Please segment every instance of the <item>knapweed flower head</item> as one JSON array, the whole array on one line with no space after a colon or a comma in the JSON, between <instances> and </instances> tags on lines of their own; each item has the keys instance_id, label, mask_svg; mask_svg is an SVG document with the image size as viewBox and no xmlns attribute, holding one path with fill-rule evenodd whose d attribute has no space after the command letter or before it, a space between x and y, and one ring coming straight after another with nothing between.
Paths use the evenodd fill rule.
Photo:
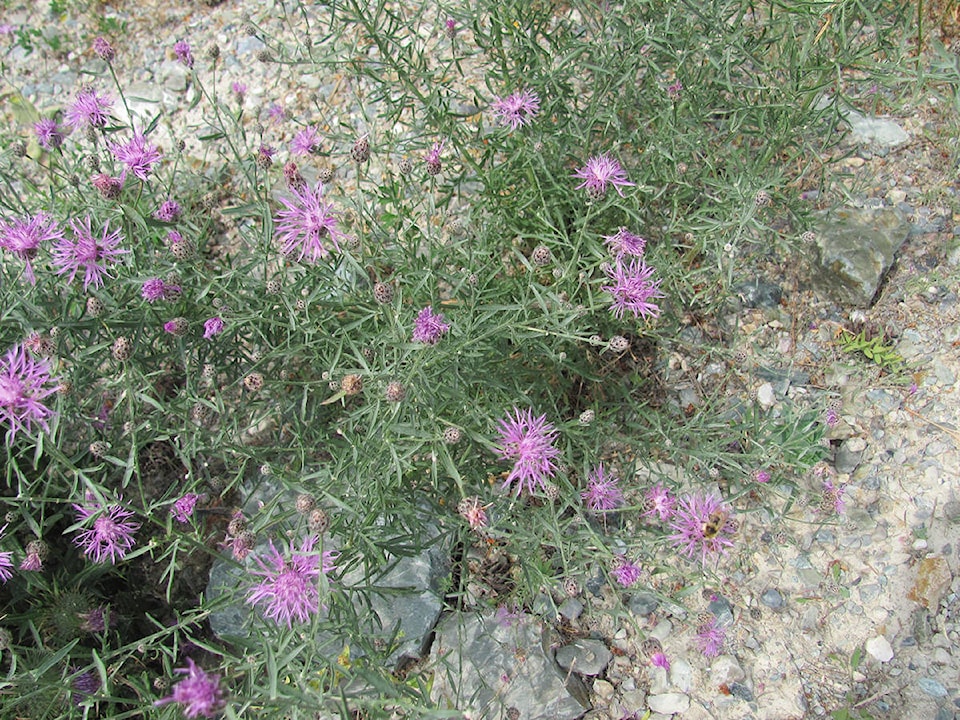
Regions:
<instances>
[{"instance_id":1,"label":"knapweed flower head","mask_svg":"<svg viewBox=\"0 0 960 720\"><path fill-rule=\"evenodd\" d=\"M572 175L584 181L574 189L585 189L591 198L598 199L604 196L609 186L613 186L619 195L624 197L621 187L636 185L627 180L626 172L618 161L606 154L589 158L586 164Z\"/></svg>"},{"instance_id":2,"label":"knapweed flower head","mask_svg":"<svg viewBox=\"0 0 960 720\"><path fill-rule=\"evenodd\" d=\"M286 120L287 114L282 105L278 103L273 103L268 107L267 114L274 124L279 124Z\"/></svg>"},{"instance_id":3,"label":"knapweed flower head","mask_svg":"<svg viewBox=\"0 0 960 720\"><path fill-rule=\"evenodd\" d=\"M628 587L636 583L641 578L642 570L640 566L628 560L623 556L619 556L613 566L611 573L618 583L624 587Z\"/></svg>"},{"instance_id":4,"label":"knapweed flower head","mask_svg":"<svg viewBox=\"0 0 960 720\"><path fill-rule=\"evenodd\" d=\"M500 438L495 447L501 460L514 461L514 465L503 484L504 489L516 482L516 496L524 489L532 493L538 485L545 489L548 478L552 478L557 469L554 460L561 453L554 445L558 433L552 424L546 421L546 414L535 418L531 409L523 410L514 408L513 413L500 421Z\"/></svg>"},{"instance_id":5,"label":"knapweed flower head","mask_svg":"<svg viewBox=\"0 0 960 720\"><path fill-rule=\"evenodd\" d=\"M540 108L540 100L538 95L530 89L524 89L515 92L505 97L496 96L491 107L501 125L509 127L513 131L532 122Z\"/></svg>"},{"instance_id":6,"label":"knapweed flower head","mask_svg":"<svg viewBox=\"0 0 960 720\"><path fill-rule=\"evenodd\" d=\"M113 564L122 559L134 545L134 535L141 525L129 519L134 515L131 511L124 509L120 504L104 505L98 502L93 494L88 492L84 503L72 505L77 513L77 522L86 526L78 531L74 543L81 548L87 557L98 563L108 562Z\"/></svg>"},{"instance_id":7,"label":"knapweed flower head","mask_svg":"<svg viewBox=\"0 0 960 720\"><path fill-rule=\"evenodd\" d=\"M661 279L653 280L651 278L655 270L652 266L647 266L644 260L633 260L626 266L619 260L606 272L613 284L600 288L614 297L610 310L619 320L629 311L636 317L659 317L660 308L653 300L664 297L659 288Z\"/></svg>"},{"instance_id":8,"label":"knapweed flower head","mask_svg":"<svg viewBox=\"0 0 960 720\"><path fill-rule=\"evenodd\" d=\"M71 682L71 691L72 701L76 706L80 706L84 699L98 692L100 688L100 680L98 674L92 671L86 671L75 676Z\"/></svg>"},{"instance_id":9,"label":"knapweed flower head","mask_svg":"<svg viewBox=\"0 0 960 720\"><path fill-rule=\"evenodd\" d=\"M670 521L669 527L675 532L668 538L681 554L689 558L699 557L704 564L709 556L716 556L727 551L733 544L731 536L735 527L730 518L732 510L717 494L704 492L694 492L680 497Z\"/></svg>"},{"instance_id":10,"label":"knapweed flower head","mask_svg":"<svg viewBox=\"0 0 960 720\"><path fill-rule=\"evenodd\" d=\"M161 300L172 300L178 298L182 291L181 286L167 283L161 278L151 278L144 282L141 292L141 296L146 300L151 303Z\"/></svg>"},{"instance_id":11,"label":"knapweed flower head","mask_svg":"<svg viewBox=\"0 0 960 720\"><path fill-rule=\"evenodd\" d=\"M644 253L646 241L643 237L633 234L625 228L621 227L616 234L609 236L604 236L604 240L610 251L615 257L619 259L624 255L628 255L636 257L641 257Z\"/></svg>"},{"instance_id":12,"label":"knapweed flower head","mask_svg":"<svg viewBox=\"0 0 960 720\"><path fill-rule=\"evenodd\" d=\"M318 586L321 573L325 574L334 568L335 553L331 551L321 553L313 551L318 537L311 535L305 539L297 550L291 540L288 557L283 557L271 541L269 552L266 557L254 557L260 569L250 573L263 579L247 595L247 602L252 605L265 605L264 615L291 628L294 621L304 623L320 612L320 590Z\"/></svg>"},{"instance_id":13,"label":"knapweed flower head","mask_svg":"<svg viewBox=\"0 0 960 720\"><path fill-rule=\"evenodd\" d=\"M315 153L320 147L320 137L315 127L307 126L298 132L290 143L290 154L297 156L307 156Z\"/></svg>"},{"instance_id":14,"label":"knapweed flower head","mask_svg":"<svg viewBox=\"0 0 960 720\"><path fill-rule=\"evenodd\" d=\"M98 173L91 178L91 182L104 198L110 200L117 199L121 193L125 178L123 177L113 177L104 173Z\"/></svg>"},{"instance_id":15,"label":"knapweed flower head","mask_svg":"<svg viewBox=\"0 0 960 720\"><path fill-rule=\"evenodd\" d=\"M608 473L602 462L588 474L587 483L587 489L581 493L581 497L591 511L604 513L615 509L622 505L624 499L622 491L618 487L619 478Z\"/></svg>"},{"instance_id":16,"label":"knapweed flower head","mask_svg":"<svg viewBox=\"0 0 960 720\"><path fill-rule=\"evenodd\" d=\"M12 576L13 561L12 559L13 551L4 551L0 553L0 582L7 582ZM4 525L0 530L0 539L4 535L7 525Z\"/></svg>"},{"instance_id":17,"label":"knapweed flower head","mask_svg":"<svg viewBox=\"0 0 960 720\"><path fill-rule=\"evenodd\" d=\"M235 81L231 85L231 90L235 97L238 103L242 103L246 94L248 90L247 85L241 82Z\"/></svg>"},{"instance_id":18,"label":"knapweed flower head","mask_svg":"<svg viewBox=\"0 0 960 720\"><path fill-rule=\"evenodd\" d=\"M669 519L673 516L673 512L677 505L677 500L670 491L669 488L661 483L657 483L643 494L643 517L652 519L656 518L662 522Z\"/></svg>"},{"instance_id":19,"label":"knapweed flower head","mask_svg":"<svg viewBox=\"0 0 960 720\"><path fill-rule=\"evenodd\" d=\"M771 478L771 473L767 470L761 469L755 471L753 475L754 480L759 483L768 483Z\"/></svg>"},{"instance_id":20,"label":"knapweed flower head","mask_svg":"<svg viewBox=\"0 0 960 720\"><path fill-rule=\"evenodd\" d=\"M182 705L185 718L213 718L222 710L225 704L221 687L219 675L208 675L202 668L198 667L189 656L186 660L188 667L176 669L177 673L186 674L185 678L173 686L171 695L154 702L154 706L161 706L172 702Z\"/></svg>"},{"instance_id":21,"label":"knapweed flower head","mask_svg":"<svg viewBox=\"0 0 960 720\"><path fill-rule=\"evenodd\" d=\"M174 200L165 200L154 213L154 217L158 220L165 222L176 222L179 218L182 212L181 206Z\"/></svg>"},{"instance_id":22,"label":"knapweed flower head","mask_svg":"<svg viewBox=\"0 0 960 720\"><path fill-rule=\"evenodd\" d=\"M115 50L105 38L97 36L92 43L92 48L95 54L103 60L108 63L112 62L115 57Z\"/></svg>"},{"instance_id":23,"label":"knapweed flower head","mask_svg":"<svg viewBox=\"0 0 960 720\"><path fill-rule=\"evenodd\" d=\"M171 514L173 514L176 520L181 523L188 523L190 518L193 514L196 505L201 496L195 493L187 493L179 498L170 509Z\"/></svg>"},{"instance_id":24,"label":"knapweed flower head","mask_svg":"<svg viewBox=\"0 0 960 720\"><path fill-rule=\"evenodd\" d=\"M67 281L71 284L82 269L84 277L83 284L85 293L91 285L95 288L102 288L104 276L111 277L107 271L108 266L119 262L120 257L129 251L118 248L123 239L119 229L111 231L107 223L96 237L91 224L91 218L87 215L82 222L71 220L70 225L73 232L73 239L61 238L53 249L53 264L58 268L57 275L69 274Z\"/></svg>"},{"instance_id":25,"label":"knapweed flower head","mask_svg":"<svg viewBox=\"0 0 960 720\"><path fill-rule=\"evenodd\" d=\"M58 386L55 379L51 378L49 361L43 358L33 358L22 345L16 345L9 350L0 362L0 421L7 426L6 444L11 446L17 433L23 431L31 434L34 422L45 431L49 431L48 419L53 416L53 411L42 402L45 398L57 392Z\"/></svg>"},{"instance_id":26,"label":"knapweed flower head","mask_svg":"<svg viewBox=\"0 0 960 720\"><path fill-rule=\"evenodd\" d=\"M832 508L835 513L839 515L844 513L846 505L844 498L846 488L846 484L835 484L829 480L823 480L823 505L828 508Z\"/></svg>"},{"instance_id":27,"label":"knapweed flower head","mask_svg":"<svg viewBox=\"0 0 960 720\"><path fill-rule=\"evenodd\" d=\"M445 141L435 142L430 150L425 157L425 161L428 175L434 176L439 174L442 170L441 154L445 145Z\"/></svg>"},{"instance_id":28,"label":"knapweed flower head","mask_svg":"<svg viewBox=\"0 0 960 720\"><path fill-rule=\"evenodd\" d=\"M105 126L110 116L113 102L108 96L99 94L93 89L88 87L80 89L65 113L65 118L68 124L74 128L82 128L86 127L101 128Z\"/></svg>"},{"instance_id":29,"label":"knapweed flower head","mask_svg":"<svg viewBox=\"0 0 960 720\"><path fill-rule=\"evenodd\" d=\"M651 655L650 660L651 665L669 671L671 666L670 662L665 653L661 651L657 651Z\"/></svg>"},{"instance_id":30,"label":"knapweed flower head","mask_svg":"<svg viewBox=\"0 0 960 720\"><path fill-rule=\"evenodd\" d=\"M305 188L299 191L293 191L293 199L281 198L284 209L278 212L275 218L275 237L284 255L296 255L298 261L306 260L311 263L315 263L329 255L329 245L339 252L341 242L348 239L346 235L340 231L337 225L338 215L334 210L332 205L323 199L323 185L318 183L314 188Z\"/></svg>"},{"instance_id":31,"label":"knapweed flower head","mask_svg":"<svg viewBox=\"0 0 960 720\"><path fill-rule=\"evenodd\" d=\"M446 323L443 314L432 312L432 306L427 306L420 311L415 319L412 337L412 342L432 345L437 343L450 329L450 325Z\"/></svg>"},{"instance_id":32,"label":"knapweed flower head","mask_svg":"<svg viewBox=\"0 0 960 720\"><path fill-rule=\"evenodd\" d=\"M43 150L52 151L60 147L63 143L64 139L56 120L45 118L34 123L33 130L38 143Z\"/></svg>"},{"instance_id":33,"label":"knapweed flower head","mask_svg":"<svg viewBox=\"0 0 960 720\"><path fill-rule=\"evenodd\" d=\"M141 180L146 181L155 163L161 159L162 155L155 145L148 143L142 131L135 131L130 139L124 143L110 143L109 148L115 158L125 166L126 170Z\"/></svg>"},{"instance_id":34,"label":"knapweed flower head","mask_svg":"<svg viewBox=\"0 0 960 720\"><path fill-rule=\"evenodd\" d=\"M193 68L194 64L194 59L190 44L183 40L179 40L174 44L173 49L174 54L179 61L188 68Z\"/></svg>"},{"instance_id":35,"label":"knapweed flower head","mask_svg":"<svg viewBox=\"0 0 960 720\"><path fill-rule=\"evenodd\" d=\"M35 215L4 221L0 227L0 247L14 255L24 262L24 276L31 284L35 284L35 277L31 261L37 254L42 244L63 240L63 232L53 218L41 211Z\"/></svg>"},{"instance_id":36,"label":"knapweed flower head","mask_svg":"<svg viewBox=\"0 0 960 720\"><path fill-rule=\"evenodd\" d=\"M713 658L721 655L726 638L726 632L725 628L719 625L716 617L712 617L700 625L697 632L696 640L698 647L704 656L708 658Z\"/></svg>"},{"instance_id":37,"label":"knapweed flower head","mask_svg":"<svg viewBox=\"0 0 960 720\"><path fill-rule=\"evenodd\" d=\"M475 496L471 496L463 499L458 503L457 510L460 516L466 520L473 531L481 531L487 524L486 506L483 505L479 497Z\"/></svg>"},{"instance_id":38,"label":"knapweed flower head","mask_svg":"<svg viewBox=\"0 0 960 720\"><path fill-rule=\"evenodd\" d=\"M222 332L224 328L224 321L218 315L205 321L204 326L204 333L203 335L204 339L210 339Z\"/></svg>"}]
</instances>

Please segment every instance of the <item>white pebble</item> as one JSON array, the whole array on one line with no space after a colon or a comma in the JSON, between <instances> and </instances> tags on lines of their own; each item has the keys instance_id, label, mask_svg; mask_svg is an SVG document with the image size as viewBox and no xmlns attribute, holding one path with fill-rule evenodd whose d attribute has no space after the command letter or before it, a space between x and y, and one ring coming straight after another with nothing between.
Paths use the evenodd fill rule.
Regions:
<instances>
[{"instance_id":1,"label":"white pebble","mask_svg":"<svg viewBox=\"0 0 960 720\"><path fill-rule=\"evenodd\" d=\"M865 644L865 648L868 654L879 662L885 663L890 661L894 655L893 650L888 640L883 636L877 636L867 640Z\"/></svg>"}]
</instances>

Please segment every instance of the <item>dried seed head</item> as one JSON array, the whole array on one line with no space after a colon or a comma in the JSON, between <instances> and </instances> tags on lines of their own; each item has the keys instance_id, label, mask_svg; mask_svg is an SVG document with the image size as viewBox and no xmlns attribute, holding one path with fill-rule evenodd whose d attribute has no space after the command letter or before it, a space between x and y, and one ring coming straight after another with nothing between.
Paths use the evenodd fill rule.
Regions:
<instances>
[{"instance_id":1,"label":"dried seed head","mask_svg":"<svg viewBox=\"0 0 960 720\"><path fill-rule=\"evenodd\" d=\"M552 256L550 249L545 245L539 245L532 250L531 259L534 265L540 266L544 266L550 263Z\"/></svg>"},{"instance_id":2,"label":"dried seed head","mask_svg":"<svg viewBox=\"0 0 960 720\"><path fill-rule=\"evenodd\" d=\"M116 339L112 345L111 352L115 360L122 362L127 360L131 357L133 349L132 343L128 338L121 336Z\"/></svg>"},{"instance_id":3,"label":"dried seed head","mask_svg":"<svg viewBox=\"0 0 960 720\"><path fill-rule=\"evenodd\" d=\"M58 394L62 396L67 396L71 394L73 390L73 383L68 380L63 380L60 384L57 389Z\"/></svg>"},{"instance_id":4,"label":"dried seed head","mask_svg":"<svg viewBox=\"0 0 960 720\"><path fill-rule=\"evenodd\" d=\"M813 243L816 239L816 233L810 230L808 230L801 234L801 240L807 243Z\"/></svg>"},{"instance_id":5,"label":"dried seed head","mask_svg":"<svg viewBox=\"0 0 960 720\"><path fill-rule=\"evenodd\" d=\"M306 187L306 182L295 163L291 161L284 165L283 172L285 179L289 188L294 191L300 191Z\"/></svg>"},{"instance_id":6,"label":"dried seed head","mask_svg":"<svg viewBox=\"0 0 960 720\"><path fill-rule=\"evenodd\" d=\"M442 162L438 159L434 159L432 158L427 160L426 165L427 174L431 176L436 176L442 172Z\"/></svg>"},{"instance_id":7,"label":"dried seed head","mask_svg":"<svg viewBox=\"0 0 960 720\"><path fill-rule=\"evenodd\" d=\"M263 388L264 382L264 377L260 372L255 372L247 375L243 380L243 384L246 389L252 392L256 392Z\"/></svg>"},{"instance_id":8,"label":"dried seed head","mask_svg":"<svg viewBox=\"0 0 960 720\"><path fill-rule=\"evenodd\" d=\"M305 515L311 512L315 508L316 502L312 495L304 494L299 494L296 499L296 509L299 514Z\"/></svg>"},{"instance_id":9,"label":"dried seed head","mask_svg":"<svg viewBox=\"0 0 960 720\"><path fill-rule=\"evenodd\" d=\"M350 374L343 377L340 384L340 388L346 396L351 396L359 394L363 388L363 381L361 376L357 374Z\"/></svg>"},{"instance_id":10,"label":"dried seed head","mask_svg":"<svg viewBox=\"0 0 960 720\"><path fill-rule=\"evenodd\" d=\"M406 393L405 387L399 381L392 381L387 386L385 393L386 401L394 403L398 403L404 400Z\"/></svg>"},{"instance_id":11,"label":"dried seed head","mask_svg":"<svg viewBox=\"0 0 960 720\"><path fill-rule=\"evenodd\" d=\"M595 417L595 411L592 409L587 409L582 412L579 416L578 421L581 425L590 425L594 421Z\"/></svg>"},{"instance_id":12,"label":"dried seed head","mask_svg":"<svg viewBox=\"0 0 960 720\"><path fill-rule=\"evenodd\" d=\"M459 428L450 426L446 428L443 433L443 440L446 444L455 445L461 441L462 437L462 433Z\"/></svg>"},{"instance_id":13,"label":"dried seed head","mask_svg":"<svg viewBox=\"0 0 960 720\"><path fill-rule=\"evenodd\" d=\"M578 582L574 578L568 577L563 580L563 589L566 595L570 597L575 597L580 594L580 587Z\"/></svg>"},{"instance_id":14,"label":"dried seed head","mask_svg":"<svg viewBox=\"0 0 960 720\"><path fill-rule=\"evenodd\" d=\"M328 184L332 180L334 175L334 171L332 167L323 167L318 170L318 180L323 184Z\"/></svg>"},{"instance_id":15,"label":"dried seed head","mask_svg":"<svg viewBox=\"0 0 960 720\"><path fill-rule=\"evenodd\" d=\"M95 155L88 155L84 160L85 165L90 171L95 172L99 172L101 166L101 162L99 156Z\"/></svg>"},{"instance_id":16,"label":"dried seed head","mask_svg":"<svg viewBox=\"0 0 960 720\"><path fill-rule=\"evenodd\" d=\"M363 135L355 141L351 150L351 156L354 161L358 163L363 163L370 159L370 147L368 137L367 135Z\"/></svg>"},{"instance_id":17,"label":"dried seed head","mask_svg":"<svg viewBox=\"0 0 960 720\"><path fill-rule=\"evenodd\" d=\"M388 304L393 301L394 291L392 286L386 283L379 282L374 285L373 292L375 300L380 304Z\"/></svg>"},{"instance_id":18,"label":"dried seed head","mask_svg":"<svg viewBox=\"0 0 960 720\"><path fill-rule=\"evenodd\" d=\"M272 279L267 281L265 289L268 295L275 295L280 293L281 289L281 281L278 279Z\"/></svg>"},{"instance_id":19,"label":"dried seed head","mask_svg":"<svg viewBox=\"0 0 960 720\"><path fill-rule=\"evenodd\" d=\"M264 63L269 63L273 61L271 53L265 48L258 51L256 55L258 61Z\"/></svg>"},{"instance_id":20,"label":"dried seed head","mask_svg":"<svg viewBox=\"0 0 960 720\"><path fill-rule=\"evenodd\" d=\"M300 312L306 310L307 305L304 299L301 298L296 301L295 305L295 309Z\"/></svg>"},{"instance_id":21,"label":"dried seed head","mask_svg":"<svg viewBox=\"0 0 960 720\"><path fill-rule=\"evenodd\" d=\"M89 444L89 451L94 457L99 459L105 456L109 450L109 445L103 441L95 441Z\"/></svg>"},{"instance_id":22,"label":"dried seed head","mask_svg":"<svg viewBox=\"0 0 960 720\"><path fill-rule=\"evenodd\" d=\"M220 56L220 47L215 43L208 47L206 52L207 58L211 60L217 60Z\"/></svg>"},{"instance_id":23,"label":"dried seed head","mask_svg":"<svg viewBox=\"0 0 960 720\"><path fill-rule=\"evenodd\" d=\"M21 159L27 156L27 147L26 143L22 141L16 141L10 145L11 151L14 157L21 158Z\"/></svg>"},{"instance_id":24,"label":"dried seed head","mask_svg":"<svg viewBox=\"0 0 960 720\"><path fill-rule=\"evenodd\" d=\"M247 525L247 519L239 512L234 514L229 522L227 529L228 534L233 537L239 537L242 533L246 531Z\"/></svg>"},{"instance_id":25,"label":"dried seed head","mask_svg":"<svg viewBox=\"0 0 960 720\"><path fill-rule=\"evenodd\" d=\"M43 540L34 540L27 543L25 551L27 555L35 555L42 560L45 560L49 554L49 547Z\"/></svg>"},{"instance_id":26,"label":"dried seed head","mask_svg":"<svg viewBox=\"0 0 960 720\"><path fill-rule=\"evenodd\" d=\"M610 338L609 343L609 347L612 352L619 353L626 352L630 347L630 342L623 336L616 335Z\"/></svg>"},{"instance_id":27,"label":"dried seed head","mask_svg":"<svg viewBox=\"0 0 960 720\"><path fill-rule=\"evenodd\" d=\"M324 533L329 527L329 518L326 512L320 508L315 508L310 513L308 521L308 527L311 532L319 535Z\"/></svg>"},{"instance_id":28,"label":"dried seed head","mask_svg":"<svg viewBox=\"0 0 960 720\"><path fill-rule=\"evenodd\" d=\"M754 197L754 203L757 208L766 207L770 205L772 201L771 197L767 191L763 190L758 190Z\"/></svg>"},{"instance_id":29,"label":"dried seed head","mask_svg":"<svg viewBox=\"0 0 960 720\"><path fill-rule=\"evenodd\" d=\"M560 490L559 486L554 483L550 482L546 482L544 485L544 492L546 497L552 502L556 502L559 498L560 494Z\"/></svg>"},{"instance_id":30,"label":"dried seed head","mask_svg":"<svg viewBox=\"0 0 960 720\"><path fill-rule=\"evenodd\" d=\"M408 175L412 172L413 168L413 164L411 160L407 158L401 158L398 162L397 168L401 175Z\"/></svg>"},{"instance_id":31,"label":"dried seed head","mask_svg":"<svg viewBox=\"0 0 960 720\"><path fill-rule=\"evenodd\" d=\"M169 333L177 337L181 337L185 335L189 327L189 323L187 319L183 317L176 317L164 324L164 330Z\"/></svg>"},{"instance_id":32,"label":"dried seed head","mask_svg":"<svg viewBox=\"0 0 960 720\"><path fill-rule=\"evenodd\" d=\"M169 243L169 249L174 258L181 261L188 259L193 254L193 248L189 241L181 239L177 241L176 240Z\"/></svg>"}]
</instances>

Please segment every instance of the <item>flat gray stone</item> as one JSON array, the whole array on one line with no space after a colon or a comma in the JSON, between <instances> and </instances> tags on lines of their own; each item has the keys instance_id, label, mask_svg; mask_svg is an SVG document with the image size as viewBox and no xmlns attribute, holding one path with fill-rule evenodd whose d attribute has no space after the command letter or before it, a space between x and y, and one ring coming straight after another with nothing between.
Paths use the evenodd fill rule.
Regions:
<instances>
[{"instance_id":1,"label":"flat gray stone","mask_svg":"<svg viewBox=\"0 0 960 720\"><path fill-rule=\"evenodd\" d=\"M508 709L515 708L523 720L575 720L586 710L565 687L563 675L545 647L543 625L533 615L521 614L510 622L498 623L493 612L481 614L453 613L439 623L431 655L431 665L435 671L431 699L440 705L470 712L473 718L505 718Z\"/></svg>"},{"instance_id":2,"label":"flat gray stone","mask_svg":"<svg viewBox=\"0 0 960 720\"><path fill-rule=\"evenodd\" d=\"M578 639L558 649L556 653L556 660L562 669L588 676L597 676L604 670L612 658L612 654L602 641L590 639Z\"/></svg>"},{"instance_id":3,"label":"flat gray stone","mask_svg":"<svg viewBox=\"0 0 960 720\"><path fill-rule=\"evenodd\" d=\"M844 115L851 128L850 139L861 144L878 146L884 148L892 148L908 142L910 138L908 133L895 121L889 118L865 116L854 110L850 109L844 111Z\"/></svg>"},{"instance_id":4,"label":"flat gray stone","mask_svg":"<svg viewBox=\"0 0 960 720\"><path fill-rule=\"evenodd\" d=\"M688 695L681 693L661 693L663 694L652 695L647 698L647 702L650 709L654 712L669 715L686 712L689 708L690 703L690 699Z\"/></svg>"},{"instance_id":5,"label":"flat gray stone","mask_svg":"<svg viewBox=\"0 0 960 720\"><path fill-rule=\"evenodd\" d=\"M867 308L872 303L883 278L895 259L895 255L909 234L909 224L900 212L892 208L872 209L842 208L822 216L815 234L815 270L812 282L841 304Z\"/></svg>"}]
</instances>

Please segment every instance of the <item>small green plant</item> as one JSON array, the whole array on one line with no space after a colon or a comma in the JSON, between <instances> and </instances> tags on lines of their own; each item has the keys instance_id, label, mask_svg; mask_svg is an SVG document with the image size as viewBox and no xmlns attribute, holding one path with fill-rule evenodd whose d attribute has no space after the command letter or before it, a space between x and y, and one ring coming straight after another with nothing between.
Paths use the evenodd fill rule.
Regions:
<instances>
[{"instance_id":1,"label":"small green plant","mask_svg":"<svg viewBox=\"0 0 960 720\"><path fill-rule=\"evenodd\" d=\"M897 353L894 345L886 339L883 334L874 334L865 328L856 333L841 326L836 336L836 341L845 353L859 353L868 360L877 365L886 372L895 373L903 369L904 359Z\"/></svg>"}]
</instances>

